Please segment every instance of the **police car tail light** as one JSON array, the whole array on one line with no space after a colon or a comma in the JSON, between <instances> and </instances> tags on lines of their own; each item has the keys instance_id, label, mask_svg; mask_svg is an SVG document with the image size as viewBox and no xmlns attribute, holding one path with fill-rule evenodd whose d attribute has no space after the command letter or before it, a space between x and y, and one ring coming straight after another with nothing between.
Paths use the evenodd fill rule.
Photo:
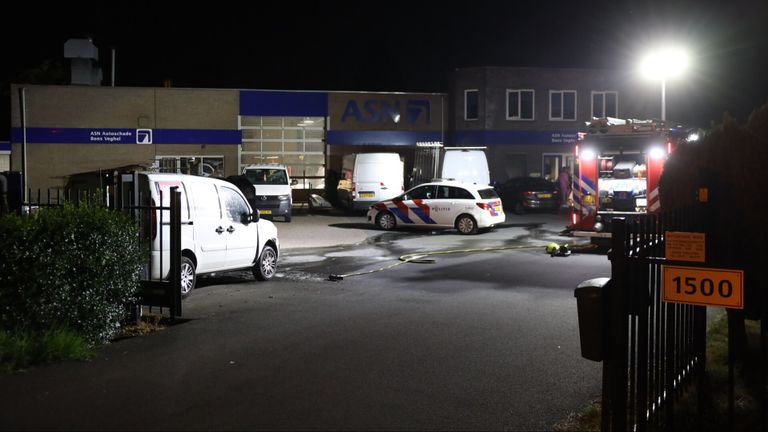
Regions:
<instances>
[{"instance_id":1,"label":"police car tail light","mask_svg":"<svg viewBox=\"0 0 768 432\"><path fill-rule=\"evenodd\" d=\"M492 206L486 203L479 202L478 201L477 206L484 210L491 210L492 208Z\"/></svg>"}]
</instances>

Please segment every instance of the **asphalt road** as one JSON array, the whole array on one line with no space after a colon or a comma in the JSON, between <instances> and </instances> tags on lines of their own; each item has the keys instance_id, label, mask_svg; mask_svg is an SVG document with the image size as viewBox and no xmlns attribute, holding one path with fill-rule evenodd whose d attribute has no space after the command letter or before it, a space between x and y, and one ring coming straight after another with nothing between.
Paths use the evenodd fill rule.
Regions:
<instances>
[{"instance_id":1,"label":"asphalt road","mask_svg":"<svg viewBox=\"0 0 768 432\"><path fill-rule=\"evenodd\" d=\"M468 237L447 233L397 233L351 247L288 250L281 261L281 271L275 281L256 283L244 272L200 280L200 287L184 304L184 314L189 320L152 335L122 340L104 347L92 361L55 364L0 378L0 428L7 430L33 429L166 430L329 430L549 430L552 424L600 394L600 364L580 358L573 287L582 280L605 275L609 267L604 255L575 254L568 258L551 258L537 245L555 235L545 224L515 223L491 233ZM402 264L383 271L375 271L395 264L400 253L429 249L446 249L490 244L511 247L528 245L532 248L435 256L434 264ZM348 274L373 271L334 282L327 281L328 273ZM342 222L341 229L355 229L354 222Z\"/></svg>"}]
</instances>

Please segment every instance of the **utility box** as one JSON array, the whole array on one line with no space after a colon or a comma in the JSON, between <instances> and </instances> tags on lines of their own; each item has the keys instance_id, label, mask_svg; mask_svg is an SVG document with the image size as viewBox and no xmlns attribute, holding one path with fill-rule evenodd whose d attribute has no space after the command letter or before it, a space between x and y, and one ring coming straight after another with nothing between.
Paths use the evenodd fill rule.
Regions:
<instances>
[{"instance_id":1,"label":"utility box","mask_svg":"<svg viewBox=\"0 0 768 432\"><path fill-rule=\"evenodd\" d=\"M584 281L579 284L574 291L577 302L579 332L582 356L587 359L595 361L602 361L604 356L604 314L603 305L607 303L605 299L606 290L610 288L610 278L602 277Z\"/></svg>"}]
</instances>

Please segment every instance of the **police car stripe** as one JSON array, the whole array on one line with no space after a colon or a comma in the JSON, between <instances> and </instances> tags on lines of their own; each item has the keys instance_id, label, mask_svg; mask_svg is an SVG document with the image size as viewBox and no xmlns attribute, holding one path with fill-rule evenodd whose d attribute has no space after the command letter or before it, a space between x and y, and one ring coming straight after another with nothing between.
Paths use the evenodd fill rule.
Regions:
<instances>
[{"instance_id":1,"label":"police car stripe","mask_svg":"<svg viewBox=\"0 0 768 432\"><path fill-rule=\"evenodd\" d=\"M417 207L412 207L409 209L418 216L424 223L429 224L437 224L430 216L430 207L422 202L422 200L412 200Z\"/></svg>"},{"instance_id":2,"label":"police car stripe","mask_svg":"<svg viewBox=\"0 0 768 432\"><path fill-rule=\"evenodd\" d=\"M408 207L404 204L402 200L393 200L394 205L395 204L396 208L390 208L393 214L405 223L411 224L415 223L409 218L408 211Z\"/></svg>"}]
</instances>

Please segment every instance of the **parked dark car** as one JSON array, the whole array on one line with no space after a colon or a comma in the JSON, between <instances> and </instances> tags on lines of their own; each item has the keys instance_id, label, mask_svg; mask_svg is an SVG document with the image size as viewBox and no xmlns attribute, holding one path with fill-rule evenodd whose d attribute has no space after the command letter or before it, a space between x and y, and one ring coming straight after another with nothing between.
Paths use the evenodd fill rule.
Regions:
<instances>
[{"instance_id":1,"label":"parked dark car","mask_svg":"<svg viewBox=\"0 0 768 432\"><path fill-rule=\"evenodd\" d=\"M542 178L528 177L520 177L510 179L502 184L496 186L497 191L502 200L504 208L512 210L515 214L522 214L532 210L544 210L554 212L558 212L561 201L561 196L558 185Z\"/></svg>"}]
</instances>

